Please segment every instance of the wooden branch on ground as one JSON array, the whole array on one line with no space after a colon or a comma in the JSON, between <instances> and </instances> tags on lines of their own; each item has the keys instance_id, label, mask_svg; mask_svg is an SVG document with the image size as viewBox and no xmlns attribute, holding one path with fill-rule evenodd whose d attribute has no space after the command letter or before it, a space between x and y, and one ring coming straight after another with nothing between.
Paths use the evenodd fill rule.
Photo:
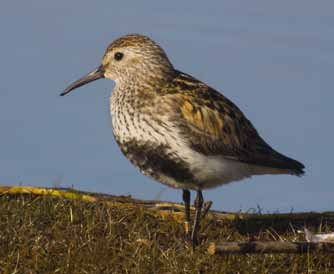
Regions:
<instances>
[{"instance_id":1,"label":"wooden branch on ground","mask_svg":"<svg viewBox=\"0 0 334 274\"><path fill-rule=\"evenodd\" d=\"M210 243L208 250L209 254L214 255L218 255L238 253L254 253L290 253L301 254L311 252L319 252L334 253L334 242L332 243L327 242L327 243L294 242L279 241L253 241L249 242L230 242Z\"/></svg>"}]
</instances>

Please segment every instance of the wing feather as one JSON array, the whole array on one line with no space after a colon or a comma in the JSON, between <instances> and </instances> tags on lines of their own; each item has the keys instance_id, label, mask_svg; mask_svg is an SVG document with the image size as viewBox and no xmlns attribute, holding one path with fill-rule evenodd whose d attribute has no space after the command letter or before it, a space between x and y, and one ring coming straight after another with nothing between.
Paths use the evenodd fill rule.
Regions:
<instances>
[{"instance_id":1,"label":"wing feather","mask_svg":"<svg viewBox=\"0 0 334 274\"><path fill-rule=\"evenodd\" d=\"M226 158L242 162L275 168L286 169L291 169L298 174L302 173L302 164L279 153L272 149L261 137L255 128L238 107L222 94L211 88L189 75L179 72L171 84L164 89L164 98L171 107L174 114L174 120L182 135L193 149L205 155L220 155Z\"/></svg>"}]
</instances>

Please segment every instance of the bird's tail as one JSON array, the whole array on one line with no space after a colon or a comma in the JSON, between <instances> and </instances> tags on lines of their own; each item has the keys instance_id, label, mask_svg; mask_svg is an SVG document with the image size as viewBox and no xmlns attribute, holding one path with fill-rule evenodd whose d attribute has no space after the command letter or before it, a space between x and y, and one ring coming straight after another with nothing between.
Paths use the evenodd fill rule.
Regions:
<instances>
[{"instance_id":1,"label":"bird's tail","mask_svg":"<svg viewBox=\"0 0 334 274\"><path fill-rule=\"evenodd\" d=\"M274 163L273 163L275 168L283 169L289 171L287 172L293 175L300 176L304 175L305 173L304 169L305 167L302 163L294 159L288 157L278 152L274 151L275 157Z\"/></svg>"}]
</instances>

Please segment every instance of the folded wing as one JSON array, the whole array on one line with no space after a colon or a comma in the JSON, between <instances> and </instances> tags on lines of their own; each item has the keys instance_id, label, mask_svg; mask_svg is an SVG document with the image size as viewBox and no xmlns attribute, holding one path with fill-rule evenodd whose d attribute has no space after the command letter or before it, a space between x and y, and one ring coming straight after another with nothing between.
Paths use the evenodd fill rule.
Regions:
<instances>
[{"instance_id":1,"label":"folded wing","mask_svg":"<svg viewBox=\"0 0 334 274\"><path fill-rule=\"evenodd\" d=\"M175 113L174 120L182 135L193 149L203 154L208 155L222 156L228 159L255 165L267 167L287 170L287 173L292 173L298 175L303 174L303 165L297 161L287 157L279 153L270 147L260 136L252 124L244 115L237 106L228 99L225 96L189 75L179 72L172 83L164 90L165 94L164 97Z\"/></svg>"}]
</instances>

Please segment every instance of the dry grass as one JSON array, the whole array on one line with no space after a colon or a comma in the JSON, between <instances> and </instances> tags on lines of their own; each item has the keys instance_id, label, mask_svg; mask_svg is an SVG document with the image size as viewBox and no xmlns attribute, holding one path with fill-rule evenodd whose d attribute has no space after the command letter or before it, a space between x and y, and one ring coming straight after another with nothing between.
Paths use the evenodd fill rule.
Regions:
<instances>
[{"instance_id":1,"label":"dry grass","mask_svg":"<svg viewBox=\"0 0 334 274\"><path fill-rule=\"evenodd\" d=\"M47 196L3 194L0 198L0 273L7 273L147 273L334 273L334 255L318 254L293 255L289 254L262 255L236 255L214 256L208 254L207 249L209 242L221 239L237 241L254 239L259 240L297 239L301 236L294 231L303 224L295 224L279 218L274 214L272 219L262 222L254 220L215 220L209 217L203 222L202 233L203 245L194 252L183 240L183 226L171 217L155 217L146 209L141 206L126 208L99 202L86 202L75 200L68 200ZM314 220L313 231L319 228L320 222L324 231L329 229L326 220Z\"/></svg>"}]
</instances>

